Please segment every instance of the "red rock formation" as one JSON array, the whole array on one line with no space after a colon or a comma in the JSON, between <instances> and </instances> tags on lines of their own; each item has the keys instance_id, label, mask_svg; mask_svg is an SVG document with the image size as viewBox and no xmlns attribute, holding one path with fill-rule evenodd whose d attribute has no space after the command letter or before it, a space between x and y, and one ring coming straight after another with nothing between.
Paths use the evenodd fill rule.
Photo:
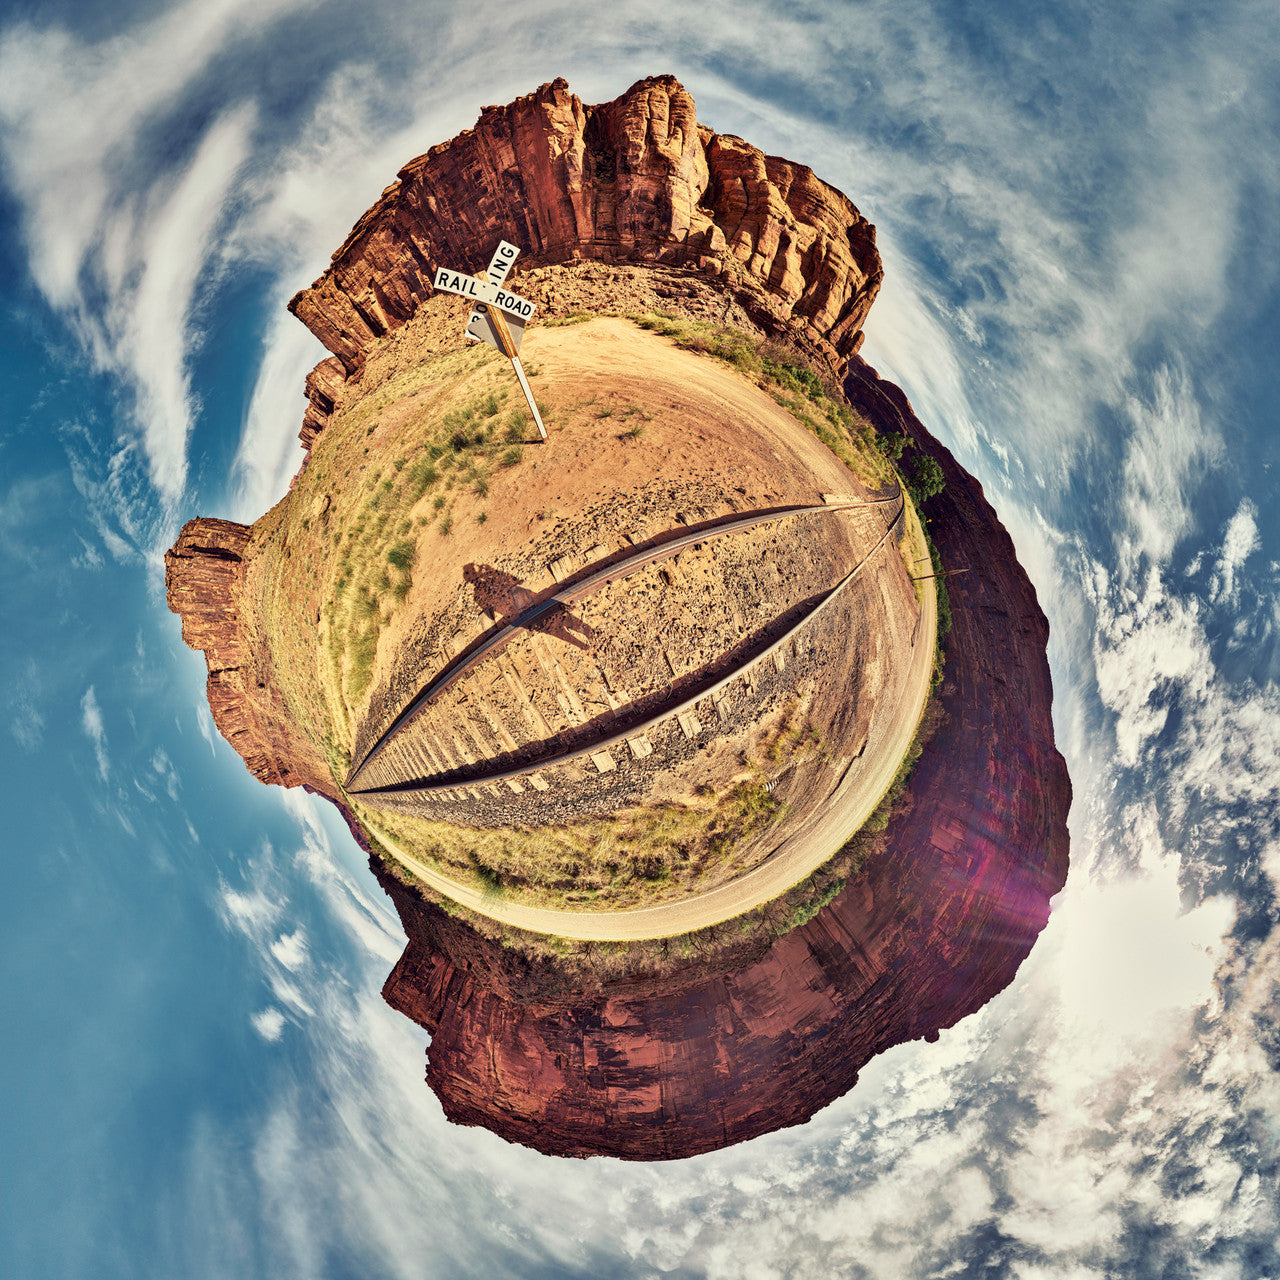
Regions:
<instances>
[{"instance_id":1,"label":"red rock formation","mask_svg":"<svg viewBox=\"0 0 1280 1280\"><path fill-rule=\"evenodd\" d=\"M308 404L299 436L304 449L308 450L334 410L345 379L345 371L340 361L335 357L330 357L317 364L307 377L305 387Z\"/></svg>"},{"instance_id":2,"label":"red rock formation","mask_svg":"<svg viewBox=\"0 0 1280 1280\"><path fill-rule=\"evenodd\" d=\"M477 127L410 163L353 231L328 271L290 305L334 354L309 376L303 442L309 445L376 340L408 319L428 296L437 262L480 269L501 235L521 245L524 268L588 259L698 272L763 328L788 333L848 372L847 394L880 428L910 434L942 462L948 486L929 506L943 558L970 571L951 580L953 624L943 701L946 719L911 780L909 811L890 827L889 844L816 919L726 971L692 967L672 981L618 984L592 995L565 994L563 977L488 942L372 865L399 908L410 943L385 986L387 1000L432 1032L428 1077L449 1116L553 1153L665 1158L695 1154L805 1119L853 1085L861 1065L890 1046L949 1026L980 1007L1011 980L1047 918L1049 900L1066 878L1069 781L1053 742L1046 623L1009 539L979 487L917 422L904 395L856 358L862 324L882 277L872 229L845 198L802 168L697 125L691 99L672 78L644 80L609 105L586 107L559 81L480 117ZM270 661L243 634L237 603L249 530L220 520L192 521L166 557L166 587L188 643L207 652L214 719L259 778L333 793L332 781L275 696Z\"/></svg>"},{"instance_id":3,"label":"red rock formation","mask_svg":"<svg viewBox=\"0 0 1280 1280\"><path fill-rule=\"evenodd\" d=\"M586 107L561 78L503 107L485 107L475 127L410 162L357 224L322 277L293 298L289 307L335 355L348 376L361 369L368 346L409 319L428 296L438 264L482 270L498 240L505 237L523 249L516 270L582 259L676 264L698 268L715 277L759 323L791 333L838 365L858 349L863 321L879 288L882 272L872 227L845 196L800 166L698 125L692 98L673 77L643 79L612 103ZM327 412L309 380L304 442L309 442ZM332 405L332 360L313 375Z\"/></svg>"},{"instance_id":4,"label":"red rock formation","mask_svg":"<svg viewBox=\"0 0 1280 1280\"><path fill-rule=\"evenodd\" d=\"M293 786L308 784L336 799L336 792L327 770L290 720L269 676L269 655L254 651L244 632L237 597L244 578L244 558L253 532L249 526L215 518L198 518L188 522L164 557L168 607L181 618L183 640L193 648L204 651L208 667L207 696L215 725L257 778L266 783Z\"/></svg>"},{"instance_id":5,"label":"red rock formation","mask_svg":"<svg viewBox=\"0 0 1280 1280\"><path fill-rule=\"evenodd\" d=\"M977 1010L1010 982L1044 924L1067 870L1069 779L1053 740L1046 621L1009 538L978 485L920 425L902 392L855 359L846 386L850 398L883 430L904 431L939 459L946 475L946 490L930 502L931 527L946 562L969 570L951 579L953 621L942 701L946 719L910 779L910 810L890 827L889 844L819 916L734 972L672 979L666 990L619 984L593 996L541 995L539 977L381 874L411 941L383 990L388 1002L431 1031L427 1079L454 1122L479 1125L548 1153L670 1159L710 1150L804 1120L852 1087L863 1064L896 1043L935 1035Z\"/></svg>"}]
</instances>

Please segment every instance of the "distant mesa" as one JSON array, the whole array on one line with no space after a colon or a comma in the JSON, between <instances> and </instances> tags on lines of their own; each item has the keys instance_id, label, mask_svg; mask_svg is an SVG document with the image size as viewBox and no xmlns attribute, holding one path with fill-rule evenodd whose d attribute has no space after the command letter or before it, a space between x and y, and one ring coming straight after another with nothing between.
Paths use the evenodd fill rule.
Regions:
<instances>
[{"instance_id":1,"label":"distant mesa","mask_svg":"<svg viewBox=\"0 0 1280 1280\"><path fill-rule=\"evenodd\" d=\"M1008 537L978 487L856 353L882 275L873 229L846 198L805 169L697 124L692 98L672 77L652 77L603 106L585 106L560 80L481 116L476 127L408 164L292 308L333 353L307 377L303 464L287 496L252 526L192 520L166 558L169 604L209 663L209 701L218 727L262 781L310 788L339 804L411 938L385 997L432 1033L428 1077L450 1116L553 1153L673 1159L801 1121L849 1088L868 1059L904 1039L936 1036L1010 982L1066 876L1069 782L1052 734L1046 623ZM520 351L550 437L540 444L506 360L462 336L469 303L431 287L439 265L481 272L500 239L520 249L509 287L538 306ZM924 457L938 461L946 488L927 503L932 550L906 483ZM965 571L936 593L935 555ZM934 639L950 611L944 668Z\"/></svg>"}]
</instances>

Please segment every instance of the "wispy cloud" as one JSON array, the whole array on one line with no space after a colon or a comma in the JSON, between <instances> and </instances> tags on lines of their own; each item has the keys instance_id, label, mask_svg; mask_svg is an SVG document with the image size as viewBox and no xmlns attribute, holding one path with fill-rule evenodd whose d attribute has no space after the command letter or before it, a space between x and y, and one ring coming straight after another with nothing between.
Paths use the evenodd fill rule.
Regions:
<instances>
[{"instance_id":1,"label":"wispy cloud","mask_svg":"<svg viewBox=\"0 0 1280 1280\"><path fill-rule=\"evenodd\" d=\"M28 753L36 751L43 741L46 719L38 701L41 695L42 685L39 668L34 660L29 659L24 665L21 680L9 690L8 707L11 714L9 725L11 733L21 748Z\"/></svg>"},{"instance_id":2,"label":"wispy cloud","mask_svg":"<svg viewBox=\"0 0 1280 1280\"><path fill-rule=\"evenodd\" d=\"M96 367L116 375L133 394L132 417L150 481L164 501L172 505L183 491L187 470L186 445L199 401L191 392L189 359L199 340L197 317L203 286L215 272L218 237L250 146L256 113L250 103L230 104L200 131L190 152L156 165L164 150L148 146L158 125L169 123L200 75L219 54L299 5L292 0L253 4L239 0L175 8L126 34L88 44L61 27L10 26L0 37L0 152L6 177L20 204L31 273L48 302L71 322Z\"/></svg>"},{"instance_id":3,"label":"wispy cloud","mask_svg":"<svg viewBox=\"0 0 1280 1280\"><path fill-rule=\"evenodd\" d=\"M1247 559L1261 547L1257 521L1257 508L1250 499L1244 498L1227 525L1220 554L1216 564L1211 587L1211 597L1214 603L1235 604L1238 598L1237 575Z\"/></svg>"},{"instance_id":4,"label":"wispy cloud","mask_svg":"<svg viewBox=\"0 0 1280 1280\"><path fill-rule=\"evenodd\" d=\"M108 778L109 772L109 760L107 746L107 738L94 686L89 686L81 699L82 729L93 745L99 774L104 783Z\"/></svg>"}]
</instances>

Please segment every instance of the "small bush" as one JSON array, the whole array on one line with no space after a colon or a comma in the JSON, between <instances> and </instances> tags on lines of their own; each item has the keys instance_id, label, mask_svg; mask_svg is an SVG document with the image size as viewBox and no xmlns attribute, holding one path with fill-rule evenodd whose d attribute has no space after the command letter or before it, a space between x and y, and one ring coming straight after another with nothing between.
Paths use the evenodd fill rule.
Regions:
<instances>
[{"instance_id":1,"label":"small bush","mask_svg":"<svg viewBox=\"0 0 1280 1280\"><path fill-rule=\"evenodd\" d=\"M893 432L875 436L876 447L890 460L897 461L901 458L902 453L908 437L900 433Z\"/></svg>"}]
</instances>

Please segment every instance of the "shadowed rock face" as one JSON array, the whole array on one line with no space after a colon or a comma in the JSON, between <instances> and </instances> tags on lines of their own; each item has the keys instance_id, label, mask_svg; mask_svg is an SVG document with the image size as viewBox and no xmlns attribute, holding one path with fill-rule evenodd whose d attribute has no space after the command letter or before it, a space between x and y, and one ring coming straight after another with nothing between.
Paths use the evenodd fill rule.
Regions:
<instances>
[{"instance_id":1,"label":"shadowed rock face","mask_svg":"<svg viewBox=\"0 0 1280 1280\"><path fill-rule=\"evenodd\" d=\"M589 996L538 996L539 979L383 874L378 875L398 908L410 943L383 990L388 1002L432 1033L427 1079L453 1122L479 1125L550 1154L663 1160L701 1153L803 1121L852 1087L863 1064L899 1042L928 1038L977 1010L1009 983L1047 920L1050 898L1066 881L1071 788L1053 739L1046 621L1009 537L977 484L918 422L902 392L855 358L846 383L848 397L882 429L908 433L942 463L948 485L930 504L933 532L947 564L969 570L950 579L953 621L942 701L946 718L911 778L909 808L890 828L888 845L818 917L731 972L687 972L665 984L619 984Z\"/></svg>"}]
</instances>

